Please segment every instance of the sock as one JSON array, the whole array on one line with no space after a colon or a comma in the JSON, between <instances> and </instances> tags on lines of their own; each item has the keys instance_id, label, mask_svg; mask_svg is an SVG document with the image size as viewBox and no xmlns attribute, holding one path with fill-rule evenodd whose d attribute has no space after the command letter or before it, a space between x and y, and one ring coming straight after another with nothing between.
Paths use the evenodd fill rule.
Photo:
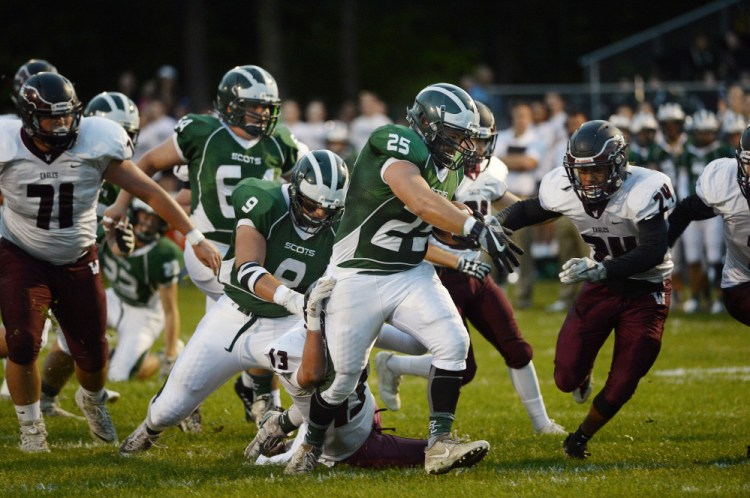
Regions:
<instances>
[{"instance_id":1,"label":"sock","mask_svg":"<svg viewBox=\"0 0 750 498\"><path fill-rule=\"evenodd\" d=\"M453 422L455 417L453 413L436 413L430 413L429 433L428 442L428 448L432 446L439 435L451 432Z\"/></svg>"},{"instance_id":2,"label":"sock","mask_svg":"<svg viewBox=\"0 0 750 498\"><path fill-rule=\"evenodd\" d=\"M271 394L272 390L272 386L273 374L259 375L250 375L253 381L252 387L255 398L267 394Z\"/></svg>"},{"instance_id":3,"label":"sock","mask_svg":"<svg viewBox=\"0 0 750 498\"><path fill-rule=\"evenodd\" d=\"M416 375L424 378L428 378L430 374L432 358L432 355L412 356L404 356L394 355L389 358L387 364L388 368L393 371L396 375Z\"/></svg>"},{"instance_id":4,"label":"sock","mask_svg":"<svg viewBox=\"0 0 750 498\"><path fill-rule=\"evenodd\" d=\"M537 431L550 424L550 422L539 386L537 377L532 360L527 365L519 369L508 368L509 374L513 385L520 398L525 409L531 421L535 431Z\"/></svg>"},{"instance_id":5,"label":"sock","mask_svg":"<svg viewBox=\"0 0 750 498\"><path fill-rule=\"evenodd\" d=\"M280 389L273 389L271 392L273 405L279 407L283 406L281 404Z\"/></svg>"},{"instance_id":6,"label":"sock","mask_svg":"<svg viewBox=\"0 0 750 498\"><path fill-rule=\"evenodd\" d=\"M104 399L106 394L106 390L104 387L97 391L90 391L82 387L81 389L85 395L96 402L102 402Z\"/></svg>"},{"instance_id":7,"label":"sock","mask_svg":"<svg viewBox=\"0 0 750 498\"><path fill-rule=\"evenodd\" d=\"M305 438L305 443L310 444L319 448L322 448L325 438L325 432L334 419L338 410L343 405L331 405L323 399L319 389L316 389L311 398L310 403L309 420L308 429Z\"/></svg>"},{"instance_id":8,"label":"sock","mask_svg":"<svg viewBox=\"0 0 750 498\"><path fill-rule=\"evenodd\" d=\"M247 371L243 371L241 375L242 381L243 386L249 389L252 389L254 383L252 378L248 372Z\"/></svg>"},{"instance_id":9,"label":"sock","mask_svg":"<svg viewBox=\"0 0 750 498\"><path fill-rule=\"evenodd\" d=\"M281 429L287 434L293 431L299 427L292 422L288 409L287 411L283 412L279 420L279 424Z\"/></svg>"},{"instance_id":10,"label":"sock","mask_svg":"<svg viewBox=\"0 0 750 498\"><path fill-rule=\"evenodd\" d=\"M43 380L42 379L41 389L42 393L46 396L50 398L54 398L55 397L59 394L61 389L55 387L48 384Z\"/></svg>"},{"instance_id":11,"label":"sock","mask_svg":"<svg viewBox=\"0 0 750 498\"><path fill-rule=\"evenodd\" d=\"M430 372L428 380L428 399L430 411L430 415L429 438L428 445L431 446L438 435L444 433L450 433L455 416L455 412L459 396L462 383L462 376L460 371L449 371L432 366Z\"/></svg>"},{"instance_id":12,"label":"sock","mask_svg":"<svg viewBox=\"0 0 750 498\"><path fill-rule=\"evenodd\" d=\"M39 401L28 405L15 405L15 408L18 419L21 424L28 423L38 420L42 419L42 415Z\"/></svg>"}]
</instances>

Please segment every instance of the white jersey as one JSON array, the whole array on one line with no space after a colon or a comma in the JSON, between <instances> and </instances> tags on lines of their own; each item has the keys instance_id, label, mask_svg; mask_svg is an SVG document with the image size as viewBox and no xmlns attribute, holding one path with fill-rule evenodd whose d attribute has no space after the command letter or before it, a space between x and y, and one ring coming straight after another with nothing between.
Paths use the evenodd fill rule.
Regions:
<instances>
[{"instance_id":1,"label":"white jersey","mask_svg":"<svg viewBox=\"0 0 750 498\"><path fill-rule=\"evenodd\" d=\"M96 213L97 201L104 173L111 160L124 160L132 157L133 146L124 129L114 121L99 117L88 117L81 120L78 139L75 145L61 154L49 164L35 155L25 146L21 136L21 122L16 120L0 120L0 190L4 194L5 204L0 225L0 235L36 258L58 265L72 263L81 257L87 248L95 243L97 222Z\"/></svg>"},{"instance_id":2,"label":"white jersey","mask_svg":"<svg viewBox=\"0 0 750 498\"><path fill-rule=\"evenodd\" d=\"M486 216L493 215L492 208L492 203L504 196L507 191L508 168L498 157L491 157L487 166L475 179L465 176L454 194L454 200L461 202ZM443 244L431 235L428 242L444 250L459 255L464 255L470 259L475 259L481 251L464 249L463 250L455 249Z\"/></svg>"},{"instance_id":3,"label":"white jersey","mask_svg":"<svg viewBox=\"0 0 750 498\"><path fill-rule=\"evenodd\" d=\"M327 430L321 459L335 462L342 461L356 452L369 436L372 430L376 403L368 385L364 382L360 384L345 402L349 417L338 416ZM305 422L309 420L310 403L312 391L301 388L297 382L297 371L301 365L302 355L307 332L302 321L268 346L267 354L282 383L303 415Z\"/></svg>"},{"instance_id":4,"label":"white jersey","mask_svg":"<svg viewBox=\"0 0 750 498\"><path fill-rule=\"evenodd\" d=\"M721 287L726 288L750 281L750 247L748 243L750 231L750 207L746 198L742 195L737 182L737 160L733 158L720 158L709 163L697 180L696 193L705 204L724 219L723 229L724 239L726 246L726 258L722 274Z\"/></svg>"},{"instance_id":5,"label":"white jersey","mask_svg":"<svg viewBox=\"0 0 750 498\"><path fill-rule=\"evenodd\" d=\"M627 177L614 195L610 198L602 215L597 219L588 214L584 209L583 204L573 189L564 167L559 167L546 174L540 185L539 199L542 207L547 210L560 213L569 218L579 231L583 239L591 248L591 257L599 260L616 258L640 245L638 223L656 216L666 217L675 205L675 196L670 179L663 173L641 167L629 165L627 169ZM670 251L666 252L663 262L648 271L627 278L660 283L670 277L673 266Z\"/></svg>"}]
</instances>

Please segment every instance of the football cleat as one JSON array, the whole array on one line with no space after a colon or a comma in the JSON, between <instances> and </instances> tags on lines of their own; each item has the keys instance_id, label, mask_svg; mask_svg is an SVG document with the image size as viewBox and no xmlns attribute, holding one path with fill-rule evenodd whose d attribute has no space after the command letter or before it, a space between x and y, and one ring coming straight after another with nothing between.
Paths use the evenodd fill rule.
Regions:
<instances>
[{"instance_id":1,"label":"football cleat","mask_svg":"<svg viewBox=\"0 0 750 498\"><path fill-rule=\"evenodd\" d=\"M570 433L564 441L563 444L563 449L565 454L570 457L578 459L584 459L592 455L587 450L587 442L576 438L574 433Z\"/></svg>"},{"instance_id":2,"label":"football cleat","mask_svg":"<svg viewBox=\"0 0 750 498\"><path fill-rule=\"evenodd\" d=\"M541 428L535 431L536 434L541 435L564 435L568 434L567 430L563 427L555 422L555 421L550 419L549 423Z\"/></svg>"},{"instance_id":3,"label":"football cleat","mask_svg":"<svg viewBox=\"0 0 750 498\"><path fill-rule=\"evenodd\" d=\"M283 442L287 435L280 427L280 420L283 413L276 411L270 411L265 414L260 423L260 427L254 439L247 446L244 453L244 457L254 462L260 455L269 456L279 451L279 444L283 448Z\"/></svg>"},{"instance_id":4,"label":"football cleat","mask_svg":"<svg viewBox=\"0 0 750 498\"><path fill-rule=\"evenodd\" d=\"M399 386L403 377L396 374L388 368L387 363L388 359L394 355L390 352L381 351L375 355L375 364L378 380L378 388L381 399L387 408L392 411L398 411L400 408Z\"/></svg>"},{"instance_id":5,"label":"football cleat","mask_svg":"<svg viewBox=\"0 0 750 498\"><path fill-rule=\"evenodd\" d=\"M45 417L59 417L72 418L80 420L85 420L84 417L76 415L61 408L58 398L56 396L52 397L45 395L42 391L40 401L40 406L42 413Z\"/></svg>"},{"instance_id":6,"label":"football cleat","mask_svg":"<svg viewBox=\"0 0 750 498\"><path fill-rule=\"evenodd\" d=\"M572 392L572 396L575 402L581 404L586 402L592 393L593 389L593 378L592 374L589 374L579 387Z\"/></svg>"},{"instance_id":7,"label":"football cleat","mask_svg":"<svg viewBox=\"0 0 750 498\"><path fill-rule=\"evenodd\" d=\"M129 456L133 454L146 451L156 444L156 442L160 436L160 434L155 434L153 435L148 433L145 420L124 440L124 441L120 447L119 452L121 456Z\"/></svg>"},{"instance_id":8,"label":"football cleat","mask_svg":"<svg viewBox=\"0 0 750 498\"><path fill-rule=\"evenodd\" d=\"M318 463L318 459L322 453L322 449L314 446L303 443L301 444L288 463L285 469L284 473L288 475L299 475L308 473L314 470Z\"/></svg>"},{"instance_id":9,"label":"football cleat","mask_svg":"<svg viewBox=\"0 0 750 498\"><path fill-rule=\"evenodd\" d=\"M688 300L683 304L683 312L687 314L691 314L696 313L699 309L700 306L698 300L694 298L692 298Z\"/></svg>"},{"instance_id":10,"label":"football cleat","mask_svg":"<svg viewBox=\"0 0 750 498\"><path fill-rule=\"evenodd\" d=\"M8 387L7 382L7 378L4 378L1 384L0 385L0 400L10 400L11 398Z\"/></svg>"},{"instance_id":11,"label":"football cleat","mask_svg":"<svg viewBox=\"0 0 750 498\"><path fill-rule=\"evenodd\" d=\"M106 406L107 397L106 390L103 399L96 401L85 393L80 386L74 395L76 403L88 422L91 433L95 440L106 443L116 443L118 438L113 422Z\"/></svg>"},{"instance_id":12,"label":"football cleat","mask_svg":"<svg viewBox=\"0 0 750 498\"><path fill-rule=\"evenodd\" d=\"M47 435L46 427L44 422L41 418L30 422L21 423L20 428L20 447L21 451L29 453L50 452L46 439Z\"/></svg>"},{"instance_id":13,"label":"football cleat","mask_svg":"<svg viewBox=\"0 0 750 498\"><path fill-rule=\"evenodd\" d=\"M440 435L433 445L425 449L425 469L428 474L443 474L448 472L453 469L463 467L470 467L478 463L485 457L491 447L488 442L483 440L475 441L468 441L467 438L459 438L454 435L445 433Z\"/></svg>"},{"instance_id":14,"label":"football cleat","mask_svg":"<svg viewBox=\"0 0 750 498\"><path fill-rule=\"evenodd\" d=\"M184 419L178 424L180 430L185 433L198 433L202 431L202 420L201 405L200 405Z\"/></svg>"},{"instance_id":15,"label":"football cleat","mask_svg":"<svg viewBox=\"0 0 750 498\"><path fill-rule=\"evenodd\" d=\"M107 393L107 401L110 405L118 401L121 397L121 393L113 390L107 389L105 389Z\"/></svg>"}]
</instances>

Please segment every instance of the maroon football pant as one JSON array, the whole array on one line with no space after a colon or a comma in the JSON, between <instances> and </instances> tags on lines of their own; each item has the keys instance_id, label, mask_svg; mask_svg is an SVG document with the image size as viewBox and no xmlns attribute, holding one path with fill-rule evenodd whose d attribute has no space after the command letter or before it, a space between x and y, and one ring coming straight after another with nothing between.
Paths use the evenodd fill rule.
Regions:
<instances>
[{"instance_id":1,"label":"maroon football pant","mask_svg":"<svg viewBox=\"0 0 750 498\"><path fill-rule=\"evenodd\" d=\"M557 386L562 392L571 392L580 385L591 371L597 354L613 330L615 334L614 353L608 377L601 392L607 413L601 414L610 417L632 397L641 378L646 375L659 354L664 325L669 309L671 291L670 282L666 281L664 292L627 298L611 290L603 283L586 283L569 311L558 337L556 350L554 375Z\"/></svg>"},{"instance_id":2,"label":"maroon football pant","mask_svg":"<svg viewBox=\"0 0 750 498\"><path fill-rule=\"evenodd\" d=\"M353 466L371 468L394 467L412 467L424 465L424 451L427 445L427 440L407 438L385 434L382 433L380 414L375 412L372 431L360 448L343 462Z\"/></svg>"},{"instance_id":3,"label":"maroon football pant","mask_svg":"<svg viewBox=\"0 0 750 498\"><path fill-rule=\"evenodd\" d=\"M482 281L454 270L441 269L437 272L441 281L448 291L465 323L467 319L485 339L500 353L508 367L516 369L522 368L532 360L533 352L531 345L523 338L509 301L498 285L488 276ZM475 376L477 368L472 346L470 345L467 360L467 367L463 374L463 385L469 383Z\"/></svg>"},{"instance_id":4,"label":"maroon football pant","mask_svg":"<svg viewBox=\"0 0 750 498\"><path fill-rule=\"evenodd\" d=\"M722 289L723 300L726 308L730 315L737 320L745 325L750 326L750 282L731 287Z\"/></svg>"},{"instance_id":5,"label":"maroon football pant","mask_svg":"<svg viewBox=\"0 0 750 498\"><path fill-rule=\"evenodd\" d=\"M29 364L37 358L41 345L41 337L48 309L51 309L64 334L74 360L83 371L93 372L101 370L106 364L108 349L105 333L106 329L106 298L99 270L99 263L95 246L91 247L78 261L67 265L56 265L35 258L7 240L0 240L0 260L3 266L0 272L0 309L5 327L10 360L21 365Z\"/></svg>"}]
</instances>

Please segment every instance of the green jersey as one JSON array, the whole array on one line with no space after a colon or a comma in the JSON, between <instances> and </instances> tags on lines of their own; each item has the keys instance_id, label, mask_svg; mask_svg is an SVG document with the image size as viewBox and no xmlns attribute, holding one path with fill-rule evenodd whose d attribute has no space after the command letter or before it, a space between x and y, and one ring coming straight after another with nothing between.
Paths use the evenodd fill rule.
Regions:
<instances>
[{"instance_id":1,"label":"green jersey","mask_svg":"<svg viewBox=\"0 0 750 498\"><path fill-rule=\"evenodd\" d=\"M209 115L188 114L175 125L175 134L177 147L188 168L188 175L191 191L191 218L194 224L209 239L228 244L235 224L235 216L231 201L231 193L242 178L259 178L277 181L280 175L290 170L296 162L300 145L286 128L278 127L271 136L261 136L258 140L248 141L239 138L217 118Z\"/></svg>"},{"instance_id":2,"label":"green jersey","mask_svg":"<svg viewBox=\"0 0 750 498\"><path fill-rule=\"evenodd\" d=\"M436 167L423 140L412 129L399 125L387 125L377 129L370 137L358 156L352 172L346 199L346 206L336 238L332 263L342 268L355 268L359 273L384 274L405 271L419 264L424 258L431 226L411 212L382 179L383 166L391 159L407 161L416 165L432 190L448 199L452 199L456 189L463 178L463 172Z\"/></svg>"},{"instance_id":3,"label":"green jersey","mask_svg":"<svg viewBox=\"0 0 750 498\"><path fill-rule=\"evenodd\" d=\"M177 281L182 265L182 252L176 244L166 237L161 237L156 241L137 249L126 259L113 254L106 243L102 244L100 251L100 256L104 269L104 273L117 296L125 302L133 306L142 307L153 307L159 298L157 291L159 287L170 285Z\"/></svg>"},{"instance_id":4,"label":"green jersey","mask_svg":"<svg viewBox=\"0 0 750 498\"><path fill-rule=\"evenodd\" d=\"M336 225L324 228L312 235L301 232L294 225L289 210L288 186L252 178L241 180L232 194L232 201L239 224L246 218L266 239L266 258L262 266L271 274L286 286L301 293L306 292L307 288L323 275L330 259L336 229ZM291 315L287 309L272 302L265 301L247 291L238 281L236 268L233 263L229 282L224 282L225 293L246 312L263 317L279 317ZM233 262L235 255L235 241L233 236L229 249L224 259Z\"/></svg>"},{"instance_id":5,"label":"green jersey","mask_svg":"<svg viewBox=\"0 0 750 498\"><path fill-rule=\"evenodd\" d=\"M683 152L677 159L676 164L678 171L682 171L687 179L687 186L688 190L687 195L691 195L696 193L696 182L708 163L716 159L734 156L734 150L718 141L716 141L705 147L700 148L691 143L687 144Z\"/></svg>"}]
</instances>

